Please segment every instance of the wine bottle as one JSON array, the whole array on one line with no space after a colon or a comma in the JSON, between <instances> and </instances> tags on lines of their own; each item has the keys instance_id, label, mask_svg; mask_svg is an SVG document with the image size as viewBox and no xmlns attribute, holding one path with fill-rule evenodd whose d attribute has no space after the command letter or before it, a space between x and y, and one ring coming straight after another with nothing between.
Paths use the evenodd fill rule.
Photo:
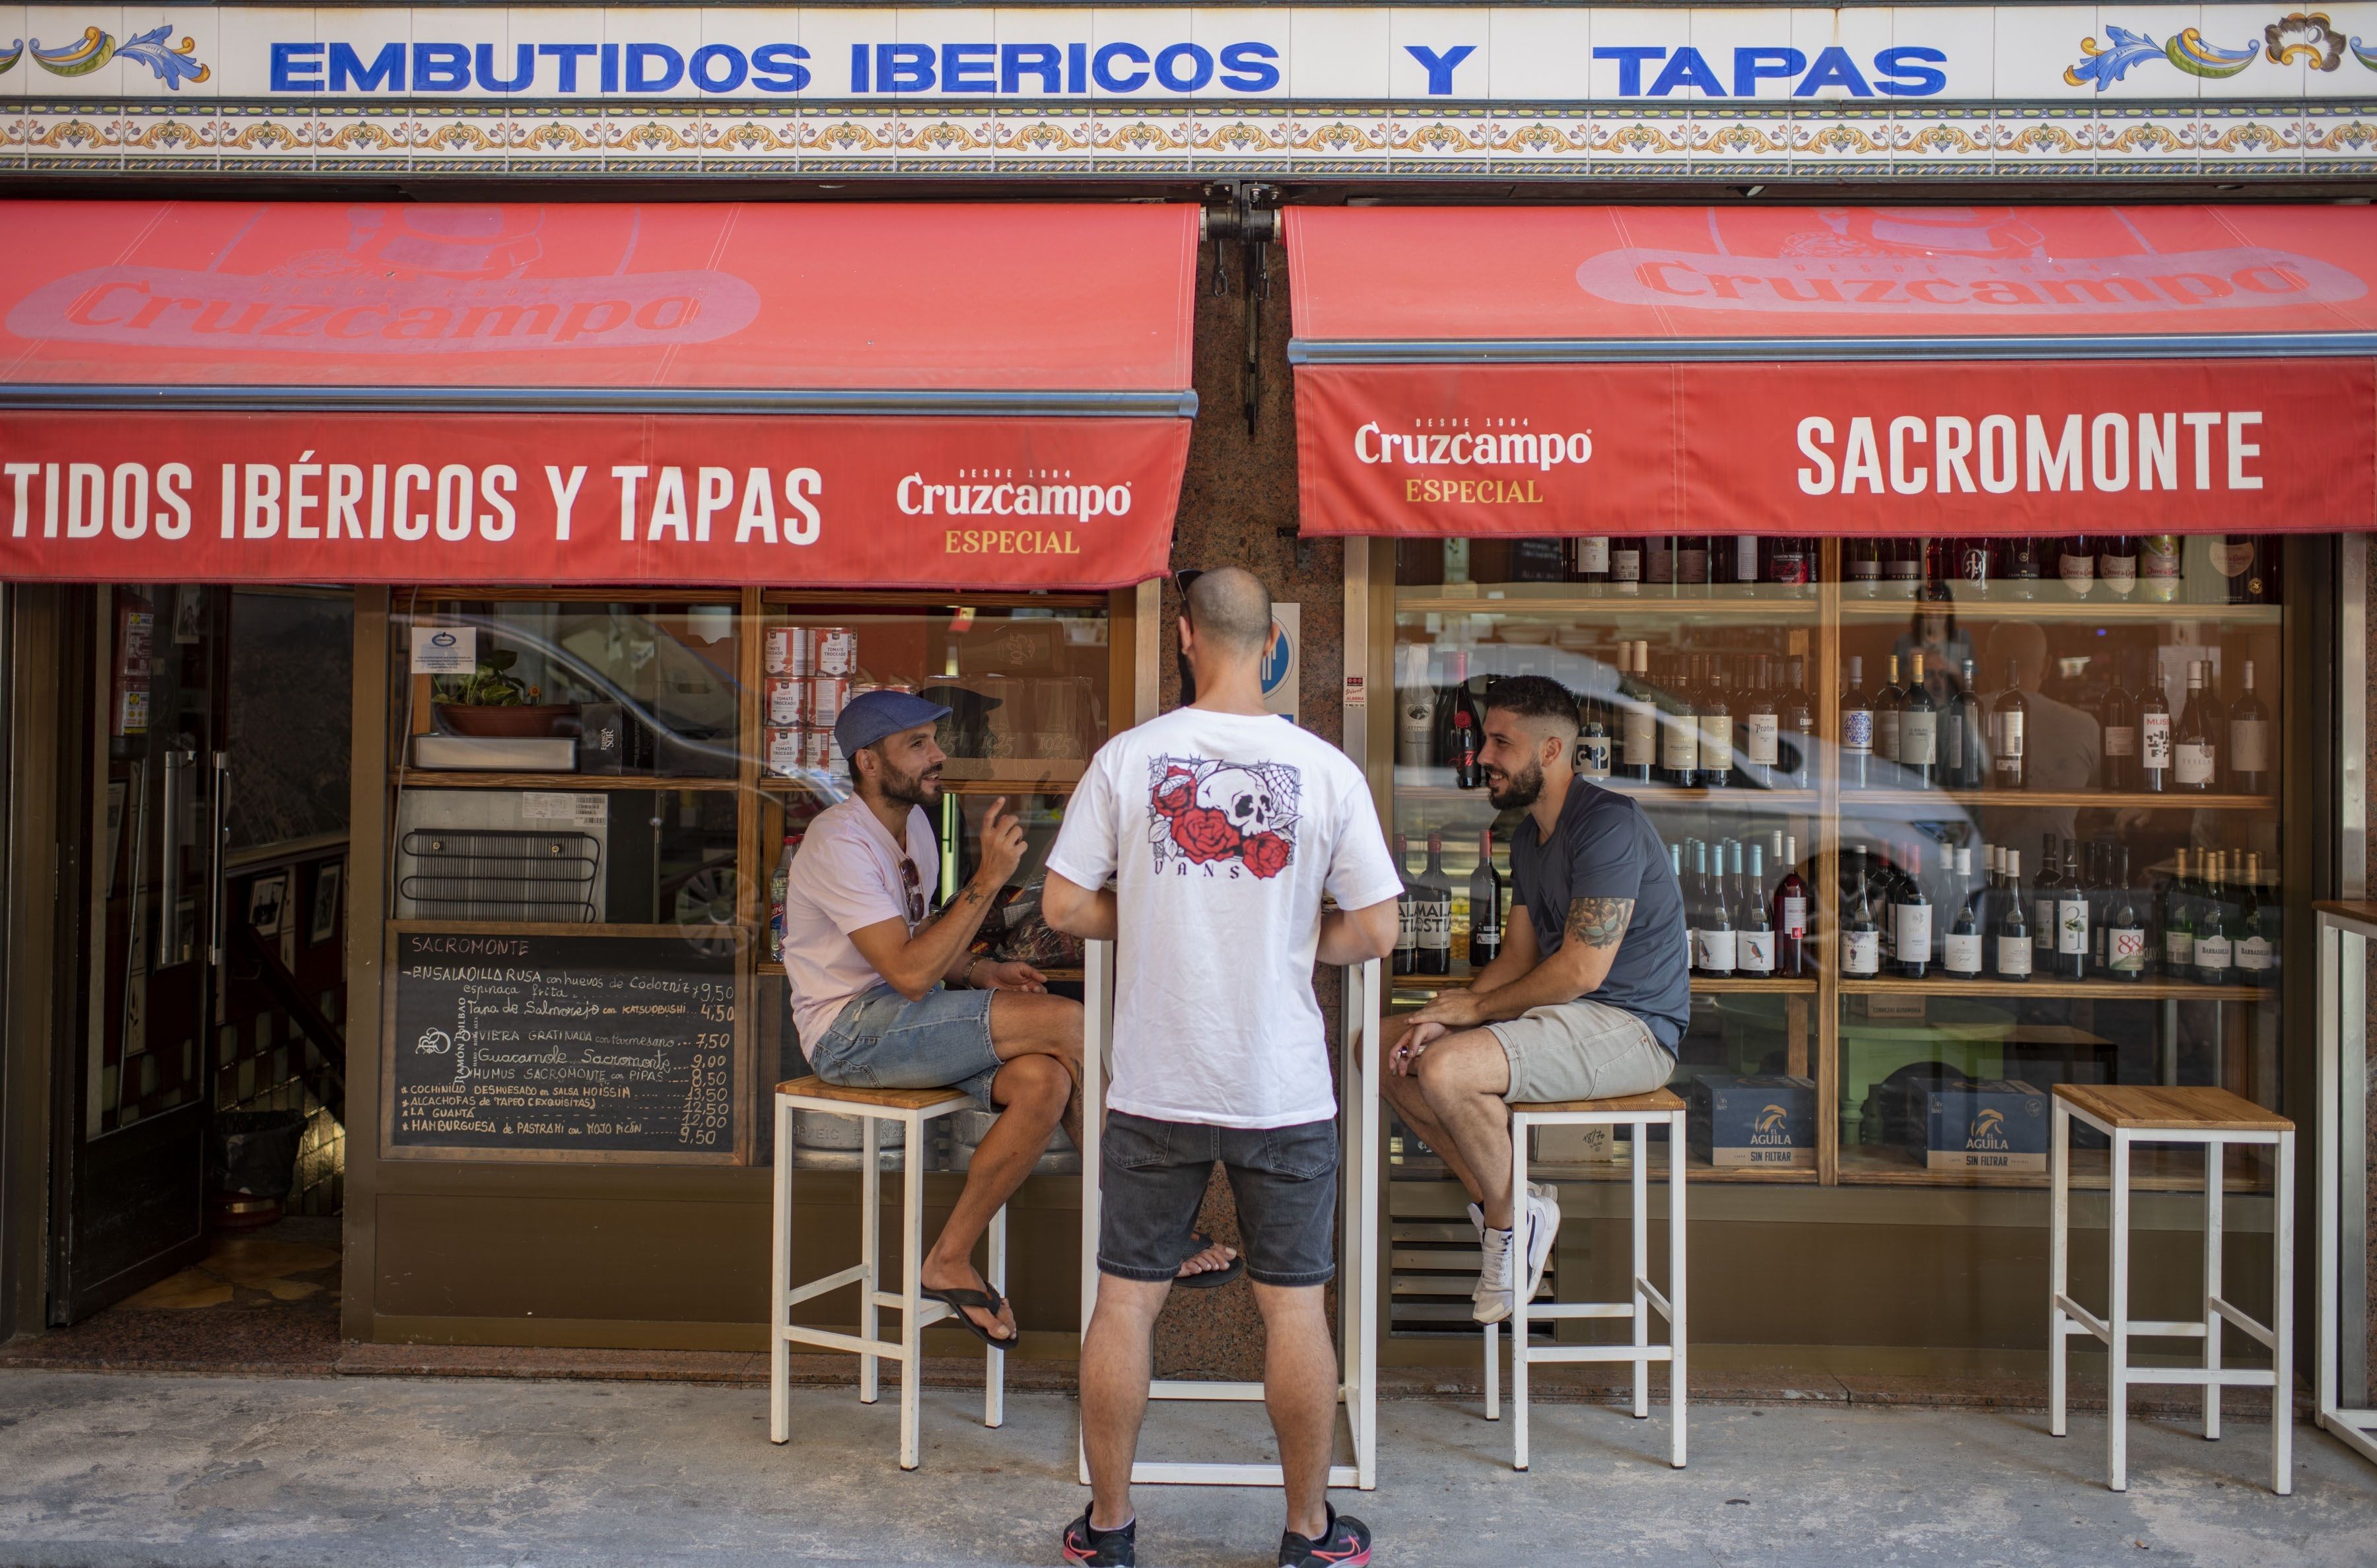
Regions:
<instances>
[{"instance_id":1,"label":"wine bottle","mask_svg":"<svg viewBox=\"0 0 2377 1568\"><path fill-rule=\"evenodd\" d=\"M1857 848L1858 864L1846 928L1843 932L1842 974L1848 977L1875 977L1881 973L1881 929L1875 915L1863 862L1867 852L1861 845Z\"/></svg>"},{"instance_id":2,"label":"wine bottle","mask_svg":"<svg viewBox=\"0 0 2377 1568\"><path fill-rule=\"evenodd\" d=\"M1713 879L1707 874L1709 846L1702 842L1697 848L1697 862L1702 871L1700 909L1694 930L1694 952L1696 971L1708 978L1731 978L1736 965L1736 936L1719 877Z\"/></svg>"},{"instance_id":3,"label":"wine bottle","mask_svg":"<svg viewBox=\"0 0 2377 1568\"><path fill-rule=\"evenodd\" d=\"M2035 951L2042 955L2037 962L2052 972L2057 929L2057 898L2060 879L2058 873L2057 849L2058 835L2043 832L2039 872L2034 882L2030 916L2030 923Z\"/></svg>"},{"instance_id":4,"label":"wine bottle","mask_svg":"<svg viewBox=\"0 0 2377 1568\"><path fill-rule=\"evenodd\" d=\"M2151 673L2138 693L2137 709L2139 745L2139 787L2146 793L2165 793L2170 789L2173 740L2172 717L2159 682Z\"/></svg>"},{"instance_id":5,"label":"wine bottle","mask_svg":"<svg viewBox=\"0 0 2377 1568\"><path fill-rule=\"evenodd\" d=\"M2255 663L2246 660L2242 665L2242 691L2237 703L2229 710L2228 759L2231 787L2240 794L2264 795L2269 788L2270 723L2267 711L2256 694Z\"/></svg>"},{"instance_id":6,"label":"wine bottle","mask_svg":"<svg viewBox=\"0 0 2377 1568\"><path fill-rule=\"evenodd\" d=\"M2021 983L2029 980L2034 967L2035 942L2025 916L2025 899L2021 882L2020 852L2007 848L2004 853L2006 884L2002 917L1995 929L1995 978Z\"/></svg>"},{"instance_id":7,"label":"wine bottle","mask_svg":"<svg viewBox=\"0 0 2377 1568\"><path fill-rule=\"evenodd\" d=\"M2261 885L2262 868L2259 852L2247 853L2243 884L2239 891L2243 908L2234 947L2234 960L2240 982L2258 986L2268 983L2275 966L2275 902L2264 898Z\"/></svg>"},{"instance_id":8,"label":"wine bottle","mask_svg":"<svg viewBox=\"0 0 2377 1568\"><path fill-rule=\"evenodd\" d=\"M2027 731L2028 701L2018 684L2018 663L2008 660L2005 687L1993 702L1991 712L1996 746L1993 757L1992 784L1997 789L2019 791L2027 788Z\"/></svg>"},{"instance_id":9,"label":"wine bottle","mask_svg":"<svg viewBox=\"0 0 2377 1568\"><path fill-rule=\"evenodd\" d=\"M1632 597L1641 595L1645 569L1643 542L1639 536L1612 537L1610 547L1609 592L1615 595Z\"/></svg>"},{"instance_id":10,"label":"wine bottle","mask_svg":"<svg viewBox=\"0 0 2377 1568\"><path fill-rule=\"evenodd\" d=\"M1812 560L1806 540L1796 537L1778 537L1773 540L1767 554L1764 580L1784 589L1787 596L1798 596L1807 592L1812 581Z\"/></svg>"},{"instance_id":11,"label":"wine bottle","mask_svg":"<svg viewBox=\"0 0 2377 1568\"><path fill-rule=\"evenodd\" d=\"M1645 539L1643 570L1645 593L1659 597L1673 597L1676 592L1677 564L1677 536L1670 534L1654 534Z\"/></svg>"},{"instance_id":12,"label":"wine bottle","mask_svg":"<svg viewBox=\"0 0 2377 1568\"><path fill-rule=\"evenodd\" d=\"M2089 891L2082 877L2076 843L2064 840L2062 874L2056 888L2056 929L2054 973L2060 978L2077 980L2086 977L2091 943L2090 930L2091 910Z\"/></svg>"},{"instance_id":13,"label":"wine bottle","mask_svg":"<svg viewBox=\"0 0 2377 1568\"><path fill-rule=\"evenodd\" d=\"M1897 766L1900 760L1901 725L1906 692L1900 686L1900 665L1897 654L1887 656L1887 682L1875 693L1872 702L1874 716L1874 751L1878 766L1877 771L1887 787L1897 787L1900 783Z\"/></svg>"},{"instance_id":14,"label":"wine bottle","mask_svg":"<svg viewBox=\"0 0 2377 1568\"><path fill-rule=\"evenodd\" d=\"M2182 552L2180 535L2168 533L2144 535L2140 542L2141 576L2146 601L2168 604L2179 597L2182 579Z\"/></svg>"},{"instance_id":15,"label":"wine bottle","mask_svg":"<svg viewBox=\"0 0 2377 1568\"><path fill-rule=\"evenodd\" d=\"M1778 744L1781 770L1776 783L1793 789L1806 790L1811 785L1817 722L1814 703L1807 686L1805 658L1796 655L1786 660L1786 672L1791 688L1782 700L1780 716L1782 737Z\"/></svg>"},{"instance_id":16,"label":"wine bottle","mask_svg":"<svg viewBox=\"0 0 2377 1568\"><path fill-rule=\"evenodd\" d=\"M1427 836L1426 865L1412 885L1411 895L1415 907L1415 975L1440 976L1451 973L1451 882L1442 867L1442 833L1432 830Z\"/></svg>"},{"instance_id":17,"label":"wine bottle","mask_svg":"<svg viewBox=\"0 0 2377 1568\"><path fill-rule=\"evenodd\" d=\"M1711 540L1708 535L1678 535L1676 545L1676 584L1678 596L1702 598L1712 580L1711 564Z\"/></svg>"},{"instance_id":18,"label":"wine bottle","mask_svg":"<svg viewBox=\"0 0 2377 1568\"><path fill-rule=\"evenodd\" d=\"M1432 667L1434 650L1427 645L1403 644L1396 647L1397 680L1397 764L1423 768L1434 765L1439 696Z\"/></svg>"},{"instance_id":19,"label":"wine bottle","mask_svg":"<svg viewBox=\"0 0 2377 1568\"><path fill-rule=\"evenodd\" d=\"M1750 784L1758 788L1774 788L1779 784L1781 718L1779 702L1772 683L1770 664L1766 655L1760 655L1754 668L1752 688L1744 700L1743 742L1744 763Z\"/></svg>"},{"instance_id":20,"label":"wine bottle","mask_svg":"<svg viewBox=\"0 0 2377 1568\"><path fill-rule=\"evenodd\" d=\"M1609 536L1578 536L1572 540L1571 561L1571 580L1585 586L1588 596L1598 596L1607 592L1611 574L1611 540Z\"/></svg>"},{"instance_id":21,"label":"wine bottle","mask_svg":"<svg viewBox=\"0 0 2377 1568\"><path fill-rule=\"evenodd\" d=\"M1911 674L1905 694L1898 726L1897 759L1905 787L1929 789L1938 787L1939 708L1926 683L1923 653L1911 654Z\"/></svg>"},{"instance_id":22,"label":"wine bottle","mask_svg":"<svg viewBox=\"0 0 2377 1568\"><path fill-rule=\"evenodd\" d=\"M1878 537L1868 535L1843 541L1843 563L1844 591L1847 596L1870 599L1880 596L1883 566L1881 542Z\"/></svg>"},{"instance_id":23,"label":"wine bottle","mask_svg":"<svg viewBox=\"0 0 2377 1568\"><path fill-rule=\"evenodd\" d=\"M1842 728L1841 740L1842 788L1871 788L1874 782L1873 758L1874 717L1871 699L1863 688L1862 657L1851 656L1847 661L1846 684L1841 698Z\"/></svg>"},{"instance_id":24,"label":"wine bottle","mask_svg":"<svg viewBox=\"0 0 2377 1568\"><path fill-rule=\"evenodd\" d=\"M1972 846L1965 844L1954 849L1954 878L1959 897L1953 919L1942 947L1942 969L1949 976L1973 980L1982 976L1985 939L1981 916L1982 889L1973 881Z\"/></svg>"},{"instance_id":25,"label":"wine bottle","mask_svg":"<svg viewBox=\"0 0 2377 1568\"><path fill-rule=\"evenodd\" d=\"M1657 712L1648 687L1648 642L1620 643L1620 672L1619 690L1621 733L1618 776L1626 781L1647 783L1653 779L1657 761ZM1630 650L1631 656L1630 674L1627 664Z\"/></svg>"},{"instance_id":26,"label":"wine bottle","mask_svg":"<svg viewBox=\"0 0 2377 1568\"><path fill-rule=\"evenodd\" d=\"M2194 978L2208 987L2229 985L2233 951L2224 905L2224 853L2208 851L2204 894L2198 903L2194 947Z\"/></svg>"},{"instance_id":27,"label":"wine bottle","mask_svg":"<svg viewBox=\"0 0 2377 1568\"><path fill-rule=\"evenodd\" d=\"M1694 707L1699 733L1697 742L1699 784L1707 788L1724 788L1731 786L1734 754L1732 709L1723 658L1712 656L1707 662L1707 676L1697 690Z\"/></svg>"},{"instance_id":28,"label":"wine bottle","mask_svg":"<svg viewBox=\"0 0 2377 1568\"><path fill-rule=\"evenodd\" d=\"M2216 766L2216 741L2208 719L2204 674L2204 662L2195 661L2188 664L2185 704L2174 725L2171 787L2183 791L2206 792L2213 788Z\"/></svg>"},{"instance_id":29,"label":"wine bottle","mask_svg":"<svg viewBox=\"0 0 2377 1568\"><path fill-rule=\"evenodd\" d=\"M1984 704L1978 693L1975 660L1965 659L1962 665L1962 681L1949 704L1942 733L1942 779L1948 788L1959 790L1973 790L1986 787Z\"/></svg>"},{"instance_id":30,"label":"wine bottle","mask_svg":"<svg viewBox=\"0 0 2377 1568\"><path fill-rule=\"evenodd\" d=\"M2026 602L2037 599L2040 595L2043 573L2041 544L2038 538L2017 536L2007 540L2003 576L2008 595L2016 601Z\"/></svg>"},{"instance_id":31,"label":"wine bottle","mask_svg":"<svg viewBox=\"0 0 2377 1568\"><path fill-rule=\"evenodd\" d=\"M2164 935L2164 973L2172 979L2192 977L2195 964L2193 903L2187 880L2188 849L2183 845L2175 851L2174 871L2165 890L2162 925Z\"/></svg>"},{"instance_id":32,"label":"wine bottle","mask_svg":"<svg viewBox=\"0 0 2377 1568\"><path fill-rule=\"evenodd\" d=\"M1974 600L1986 599L1989 595L1995 567L1995 553L1991 541L1981 538L1971 538L1955 542L1951 548L1954 596Z\"/></svg>"},{"instance_id":33,"label":"wine bottle","mask_svg":"<svg viewBox=\"0 0 2377 1568\"><path fill-rule=\"evenodd\" d=\"M1699 736L1694 702L1683 688L1684 679L1672 678L1655 688L1662 740L1663 779L1672 786L1690 789L1698 785ZM1667 664L1672 676L1682 676L1680 656L1671 654Z\"/></svg>"},{"instance_id":34,"label":"wine bottle","mask_svg":"<svg viewBox=\"0 0 2377 1568\"><path fill-rule=\"evenodd\" d=\"M2133 535L2109 535L2099 539L2096 561L2096 573L2104 587L2117 602L2126 601L2133 595L2138 586L2139 568L2138 542Z\"/></svg>"},{"instance_id":35,"label":"wine bottle","mask_svg":"<svg viewBox=\"0 0 2377 1568\"><path fill-rule=\"evenodd\" d=\"M1451 748L1455 784L1458 789L1472 790L1481 787L1482 776L1479 757L1482 741L1481 706L1465 681L1454 693L1451 725Z\"/></svg>"},{"instance_id":36,"label":"wine bottle","mask_svg":"<svg viewBox=\"0 0 2377 1568\"><path fill-rule=\"evenodd\" d=\"M1893 598L1913 599L1923 580L1928 542L1921 539L1903 538L1893 542L1886 554L1883 569L1885 592Z\"/></svg>"},{"instance_id":37,"label":"wine bottle","mask_svg":"<svg viewBox=\"0 0 2377 1568\"><path fill-rule=\"evenodd\" d=\"M1774 974L1778 958L1776 934L1767 905L1764 889L1763 844L1754 844L1748 846L1748 865L1736 923L1736 956L1738 972L1748 976L1765 976Z\"/></svg>"},{"instance_id":38,"label":"wine bottle","mask_svg":"<svg viewBox=\"0 0 2377 1568\"><path fill-rule=\"evenodd\" d=\"M1473 972L1484 969L1499 956L1502 938L1502 896L1504 884L1494 858L1492 831L1490 826L1481 832L1477 865L1470 876L1468 886L1470 926L1468 962Z\"/></svg>"},{"instance_id":39,"label":"wine bottle","mask_svg":"<svg viewBox=\"0 0 2377 1568\"><path fill-rule=\"evenodd\" d=\"M2072 535L2062 543L2059 557L2059 571L2065 589L2075 599L2088 598L2095 589L2097 573L2096 551L2094 543L2086 535Z\"/></svg>"},{"instance_id":40,"label":"wine bottle","mask_svg":"<svg viewBox=\"0 0 2377 1568\"><path fill-rule=\"evenodd\" d=\"M1796 838L1777 832L1778 866L1783 874L1772 895L1773 925L1776 934L1776 974L1796 978L1806 973L1810 907L1807 888L1798 870Z\"/></svg>"},{"instance_id":41,"label":"wine bottle","mask_svg":"<svg viewBox=\"0 0 2377 1568\"><path fill-rule=\"evenodd\" d=\"M1599 705L1595 703L1581 722L1576 751L1579 776L1598 784L1609 781L1613 771L1613 748L1608 727L1602 716Z\"/></svg>"},{"instance_id":42,"label":"wine bottle","mask_svg":"<svg viewBox=\"0 0 2377 1568\"><path fill-rule=\"evenodd\" d=\"M2254 588L2265 579L2266 573L2257 569L2263 557L2266 542L2264 536L2229 534L2211 539L2211 559L2221 579L2220 588L2226 602L2232 604L2266 602L2254 596Z\"/></svg>"},{"instance_id":43,"label":"wine bottle","mask_svg":"<svg viewBox=\"0 0 2377 1568\"><path fill-rule=\"evenodd\" d=\"M1395 834L1392 843L1392 856L1401 890L1398 895L1398 927L1396 942L1392 960L1392 974L1411 975L1416 971L1417 913L1416 901L1408 870L1409 840L1403 834Z\"/></svg>"},{"instance_id":44,"label":"wine bottle","mask_svg":"<svg viewBox=\"0 0 2377 1568\"><path fill-rule=\"evenodd\" d=\"M2141 981L2146 977L2149 962L2145 917L2133 883L2130 850L2125 844L2120 851L2118 882L2112 892L2106 931L2106 970L2116 980Z\"/></svg>"},{"instance_id":45,"label":"wine bottle","mask_svg":"<svg viewBox=\"0 0 2377 1568\"><path fill-rule=\"evenodd\" d=\"M2101 744L2100 781L2103 790L2124 792L2139 789L2139 707L2128 689L2126 655L2116 655L2112 677L2099 708Z\"/></svg>"}]
</instances>

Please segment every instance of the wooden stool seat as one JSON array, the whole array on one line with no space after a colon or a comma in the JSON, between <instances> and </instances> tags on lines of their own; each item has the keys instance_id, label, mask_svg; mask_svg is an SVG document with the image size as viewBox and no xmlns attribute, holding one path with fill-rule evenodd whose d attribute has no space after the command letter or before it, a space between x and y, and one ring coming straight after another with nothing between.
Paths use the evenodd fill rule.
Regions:
<instances>
[{"instance_id":1,"label":"wooden stool seat","mask_svg":"<svg viewBox=\"0 0 2377 1568\"><path fill-rule=\"evenodd\" d=\"M2053 1085L2053 1095L2108 1128L2128 1131L2228 1131L2272 1132L2295 1131L2292 1120L2218 1086L2114 1086L2062 1083Z\"/></svg>"},{"instance_id":2,"label":"wooden stool seat","mask_svg":"<svg viewBox=\"0 0 2377 1568\"><path fill-rule=\"evenodd\" d=\"M915 1089L844 1086L830 1084L811 1074L780 1083L776 1090L777 1095L873 1107L898 1111L923 1111L958 1098L972 1106L972 1097L954 1086Z\"/></svg>"},{"instance_id":3,"label":"wooden stool seat","mask_svg":"<svg viewBox=\"0 0 2377 1568\"><path fill-rule=\"evenodd\" d=\"M1586 1099L1553 1102L1509 1102L1512 1110L1533 1115L1572 1112L1607 1112L1629 1115L1645 1113L1661 1115L1685 1112L1687 1104L1670 1090L1663 1087L1647 1094L1600 1099Z\"/></svg>"}]
</instances>

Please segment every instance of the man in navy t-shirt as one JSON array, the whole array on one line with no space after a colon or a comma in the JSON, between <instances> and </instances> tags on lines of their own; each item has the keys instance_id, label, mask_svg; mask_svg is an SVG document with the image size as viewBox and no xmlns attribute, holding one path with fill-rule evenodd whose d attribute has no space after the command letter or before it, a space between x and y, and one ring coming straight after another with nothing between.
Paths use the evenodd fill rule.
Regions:
<instances>
[{"instance_id":1,"label":"man in navy t-shirt","mask_svg":"<svg viewBox=\"0 0 2377 1568\"><path fill-rule=\"evenodd\" d=\"M1664 844L1638 803L1577 777L1571 759L1579 726L1574 697L1555 680L1529 675L1495 683L1487 696L1480 761L1495 808L1527 812L1510 841L1515 899L1500 955L1475 976L1468 991L1450 991L1404 1020L1388 1040L1386 1097L1469 1191L1485 1257L1472 1316L1480 1323L1502 1322L1513 1311L1514 1288L1535 1295L1560 1221L1555 1188L1544 1183L1514 1195L1508 1104L1607 1098L1648 1093L1666 1083L1689 1020L1689 951L1683 901ZM1514 1214L1524 1216L1514 1246Z\"/></svg>"}]
</instances>

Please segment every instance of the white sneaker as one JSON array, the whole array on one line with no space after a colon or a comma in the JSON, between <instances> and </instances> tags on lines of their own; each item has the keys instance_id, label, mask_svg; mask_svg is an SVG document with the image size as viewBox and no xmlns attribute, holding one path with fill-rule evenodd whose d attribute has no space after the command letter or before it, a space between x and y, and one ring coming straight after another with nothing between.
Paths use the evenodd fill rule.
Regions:
<instances>
[{"instance_id":1,"label":"white sneaker","mask_svg":"<svg viewBox=\"0 0 2377 1568\"><path fill-rule=\"evenodd\" d=\"M1473 1294L1473 1321L1482 1323L1504 1322L1511 1314L1511 1231L1487 1227L1481 1232L1482 1265L1478 1283Z\"/></svg>"},{"instance_id":2,"label":"white sneaker","mask_svg":"<svg viewBox=\"0 0 2377 1568\"><path fill-rule=\"evenodd\" d=\"M1481 1207L1478 1203L1472 1203L1467 1205L1467 1212L1470 1222L1482 1242L1486 1228Z\"/></svg>"},{"instance_id":3,"label":"white sneaker","mask_svg":"<svg viewBox=\"0 0 2377 1568\"><path fill-rule=\"evenodd\" d=\"M1533 1301L1540 1287L1562 1218L1556 1189L1547 1183L1529 1183L1526 1207L1530 1225L1526 1251L1527 1271L1524 1299Z\"/></svg>"}]
</instances>

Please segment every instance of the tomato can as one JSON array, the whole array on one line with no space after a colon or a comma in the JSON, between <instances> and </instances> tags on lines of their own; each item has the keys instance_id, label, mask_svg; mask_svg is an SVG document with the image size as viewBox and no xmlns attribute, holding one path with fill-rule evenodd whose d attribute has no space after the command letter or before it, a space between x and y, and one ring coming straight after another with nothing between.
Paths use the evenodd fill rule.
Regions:
<instances>
[{"instance_id":1,"label":"tomato can","mask_svg":"<svg viewBox=\"0 0 2377 1568\"><path fill-rule=\"evenodd\" d=\"M797 727L770 727L766 733L765 767L770 773L781 776L791 776L802 768L802 748L805 731Z\"/></svg>"},{"instance_id":2,"label":"tomato can","mask_svg":"<svg viewBox=\"0 0 2377 1568\"><path fill-rule=\"evenodd\" d=\"M857 669L856 637L854 629L841 627L822 627L814 628L816 642L814 671L818 676L853 676Z\"/></svg>"},{"instance_id":3,"label":"tomato can","mask_svg":"<svg viewBox=\"0 0 2377 1568\"><path fill-rule=\"evenodd\" d=\"M771 676L793 676L806 673L795 666L795 642L805 628L784 626L767 628L763 642L765 674Z\"/></svg>"},{"instance_id":4,"label":"tomato can","mask_svg":"<svg viewBox=\"0 0 2377 1568\"><path fill-rule=\"evenodd\" d=\"M800 725L809 722L812 710L812 681L806 678L787 676L769 677L766 686L768 722L772 726L785 727Z\"/></svg>"},{"instance_id":5,"label":"tomato can","mask_svg":"<svg viewBox=\"0 0 2377 1568\"><path fill-rule=\"evenodd\" d=\"M818 675L808 681L807 712L803 721L815 727L830 731L850 700L852 682L845 675Z\"/></svg>"},{"instance_id":6,"label":"tomato can","mask_svg":"<svg viewBox=\"0 0 2377 1568\"><path fill-rule=\"evenodd\" d=\"M830 730L807 728L801 731L801 767L812 770L823 769L831 765L834 749L832 735Z\"/></svg>"}]
</instances>

